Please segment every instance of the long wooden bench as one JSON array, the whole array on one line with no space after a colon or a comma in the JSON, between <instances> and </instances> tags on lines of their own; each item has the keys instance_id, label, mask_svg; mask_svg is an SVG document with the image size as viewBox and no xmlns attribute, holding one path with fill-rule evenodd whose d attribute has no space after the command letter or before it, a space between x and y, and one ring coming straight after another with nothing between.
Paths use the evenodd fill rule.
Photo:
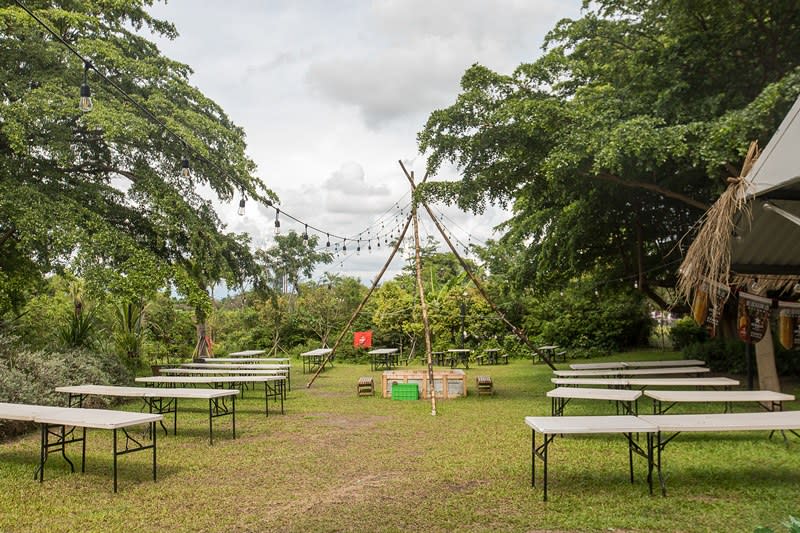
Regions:
<instances>
[{"instance_id":1,"label":"long wooden bench","mask_svg":"<svg viewBox=\"0 0 800 533\"><path fill-rule=\"evenodd\" d=\"M70 407L59 407L28 404L0 403L0 419L32 422L39 425L41 432L39 463L34 475L41 483L44 479L44 467L50 453L60 453L70 467L71 471L75 471L74 465L66 455L66 444L81 442L81 472L85 472L86 442L86 428L113 430L113 491L117 492L118 485L117 464L119 456L138 451L152 450L152 463L153 481L157 480L156 453L157 435L155 423L163 420L163 415L101 409L89 409ZM142 437L133 438L127 431L128 427L149 424L150 444L144 443ZM124 447L120 452L117 435L120 430L125 436ZM74 436L74 428L82 428L81 436Z\"/></svg>"},{"instance_id":2,"label":"long wooden bench","mask_svg":"<svg viewBox=\"0 0 800 533\"><path fill-rule=\"evenodd\" d=\"M633 483L633 453L638 454L646 458L648 464L647 477L650 492L653 492L653 468L657 471L663 495L666 495L666 486L662 468L664 449L678 434L686 432L779 431L790 431L797 435L796 430L800 429L800 411L773 411L769 412L675 415L568 416L526 417L524 422L532 429L531 464L531 485L535 487L535 461L537 457L544 463L544 500L547 501L548 453L549 446L557 435L572 434L623 434L628 439L630 479ZM633 437L640 433L646 435L646 448L641 448ZM543 435L544 443L536 446L536 432Z\"/></svg>"},{"instance_id":3,"label":"long wooden bench","mask_svg":"<svg viewBox=\"0 0 800 533\"><path fill-rule=\"evenodd\" d=\"M160 386L175 387L179 385L209 385L216 388L220 388L226 385L241 386L248 383L263 383L264 387L265 409L265 415L269 416L269 398L280 399L281 413L284 414L284 400L286 395L285 388L286 376L280 375L246 375L240 376L226 375L221 376L152 376L135 378L136 382L143 383L150 386Z\"/></svg>"},{"instance_id":4,"label":"long wooden bench","mask_svg":"<svg viewBox=\"0 0 800 533\"><path fill-rule=\"evenodd\" d=\"M67 386L57 387L55 391L69 394L69 406L82 407L84 401L87 396L103 396L133 398L139 398L143 400L151 413L166 414L173 413L173 434L177 435L177 412L179 399L199 399L208 400L209 443L213 445L213 419L225 416L231 416L233 438L236 439L236 397L240 392L236 389L161 388L94 385L87 385ZM230 408L227 402L228 398L231 402ZM162 421L161 426L167 431Z\"/></svg>"}]
</instances>

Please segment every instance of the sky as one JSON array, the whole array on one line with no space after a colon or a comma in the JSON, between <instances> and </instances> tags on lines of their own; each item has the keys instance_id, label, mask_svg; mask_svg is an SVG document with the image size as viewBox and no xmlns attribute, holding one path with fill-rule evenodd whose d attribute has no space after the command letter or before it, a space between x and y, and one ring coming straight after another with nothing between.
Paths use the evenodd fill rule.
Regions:
<instances>
[{"instance_id":1,"label":"sky","mask_svg":"<svg viewBox=\"0 0 800 533\"><path fill-rule=\"evenodd\" d=\"M354 277L369 285L384 265L390 252L383 239L378 249L375 233L388 233L408 214L409 186L397 161L402 160L419 180L425 173L425 156L418 151L416 136L432 111L454 104L460 90L460 77L475 62L502 73L511 73L517 65L539 58L545 35L560 19L580 17L581 0L225 0L172 0L154 5L150 13L175 24L180 36L174 40L151 37L166 56L188 64L194 72L189 81L221 106L232 120L245 131L249 156L258 166L256 174L280 197L280 210L337 236L363 237L360 254L354 253L358 243L346 242L347 254L340 250L334 263L318 268L316 279L326 272ZM432 205L459 248L500 236L493 228L509 217L498 205L476 216L439 204ZM228 205L217 202L217 211L230 232L247 232L258 249L274 245L274 210L248 201L244 216L237 216L238 198ZM457 168L446 167L430 180L458 180ZM421 236L437 235L434 224L421 213ZM400 271L404 261L396 256L382 280L390 279ZM304 227L281 218L281 231L304 232ZM331 250L346 243L331 239ZM319 235L323 247L328 237Z\"/></svg>"}]
</instances>

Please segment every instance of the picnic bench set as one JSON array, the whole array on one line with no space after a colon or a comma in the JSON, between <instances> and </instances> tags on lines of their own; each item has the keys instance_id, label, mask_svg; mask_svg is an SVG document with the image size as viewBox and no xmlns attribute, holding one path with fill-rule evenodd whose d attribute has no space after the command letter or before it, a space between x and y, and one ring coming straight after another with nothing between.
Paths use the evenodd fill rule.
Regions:
<instances>
[{"instance_id":1,"label":"picnic bench set","mask_svg":"<svg viewBox=\"0 0 800 533\"><path fill-rule=\"evenodd\" d=\"M628 443L629 478L633 484L633 458L635 454L646 459L648 489L653 493L654 470L658 477L662 494L666 496L666 484L663 469L663 458L667 445L681 433L698 432L770 431L770 438L775 431L790 432L798 436L796 430L800 429L800 411L782 411L783 403L796 399L793 395L766 390L745 391L731 389L738 381L722 377L675 377L680 374L694 376L706 372L702 360L601 363L573 365L571 371L555 371L551 382L557 386L546 394L551 400L551 416L528 416L523 420L531 430L531 486L536 484L536 459L543 463L543 500L548 498L548 449L557 436L575 434L622 434ZM610 401L616 404L616 414L605 416L564 416L565 407L572 400ZM683 403L713 403L724 403L724 413L682 414L665 414L676 405ZM732 413L733 403L757 403L763 410L756 412ZM638 400L645 397L652 401L652 414L639 414ZM652 387L678 387L678 390L653 389ZM542 442L537 445L536 433L542 435ZM639 435L645 435L644 443L640 441Z\"/></svg>"},{"instance_id":2,"label":"picnic bench set","mask_svg":"<svg viewBox=\"0 0 800 533\"><path fill-rule=\"evenodd\" d=\"M173 434L177 436L178 400L207 400L208 406L209 444L214 444L214 420L223 417L231 417L232 437L236 439L236 397L242 393L246 384L263 383L265 394L265 413L269 416L269 399L279 400L284 414L285 384L289 377L288 358L271 364L277 368L252 369L253 364L244 363L245 368L226 368L232 362L230 358L226 364L212 364L207 368L188 365L185 369L192 371L208 371L216 375L165 375L135 378L145 387L96 385L92 384L56 387L57 392L68 394L68 407L45 406L32 404L0 403L0 419L37 423L41 432L39 461L33 477L43 482L45 463L51 454L60 453L73 473L76 467L66 454L68 444L81 443L81 472L85 472L87 428L112 430L113 490L117 492L117 464L119 456L139 451L152 450L153 481L157 476L157 438L156 423L160 424L166 434L170 433L164 423L164 416L171 414L173 418ZM143 400L146 413L104 409L90 409L82 407L88 396L135 398ZM146 426L142 436L131 431L134 426ZM210 385L212 388L193 388L197 385ZM181 388L176 385L193 385L189 388ZM252 351L253 356L264 352Z\"/></svg>"}]
</instances>

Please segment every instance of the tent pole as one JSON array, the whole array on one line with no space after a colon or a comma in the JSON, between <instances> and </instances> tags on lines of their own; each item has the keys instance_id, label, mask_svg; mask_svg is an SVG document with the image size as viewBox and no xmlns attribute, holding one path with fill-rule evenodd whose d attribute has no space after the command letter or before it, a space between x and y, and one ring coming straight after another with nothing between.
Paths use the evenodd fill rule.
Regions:
<instances>
[{"instance_id":1,"label":"tent pole","mask_svg":"<svg viewBox=\"0 0 800 533\"><path fill-rule=\"evenodd\" d=\"M431 405L431 415L436 416L437 412L436 407L434 375L433 370L430 328L428 317L428 310L423 286L421 258L417 204L416 200L412 200L411 216L413 223L413 229L415 244L415 252L416 282L420 300L425 343L428 377L428 390L430 395ZM413 170L410 177L413 185Z\"/></svg>"},{"instance_id":2,"label":"tent pole","mask_svg":"<svg viewBox=\"0 0 800 533\"><path fill-rule=\"evenodd\" d=\"M406 221L402 231L399 236L386 262L374 280L368 292L358 306L338 337L331 351L323 361L306 387L310 388L318 376L324 369L325 365L332 359L345 334L365 305L374 291L397 252L411 223L411 216ZM424 183L429 176L426 174L422 181Z\"/></svg>"},{"instance_id":3,"label":"tent pole","mask_svg":"<svg viewBox=\"0 0 800 533\"><path fill-rule=\"evenodd\" d=\"M537 351L523 331L510 322L490 298L481 284L468 265L460 255L448 237L442 226L430 208L424 200L420 199L419 202L426 210L448 246L483 298L490 306L497 315L526 346L534 353ZM410 183L413 191L416 192L416 187L414 183L413 178L406 169L402 161L398 161L403 171ZM539 357L552 369L556 370L548 355L542 352Z\"/></svg>"}]
</instances>

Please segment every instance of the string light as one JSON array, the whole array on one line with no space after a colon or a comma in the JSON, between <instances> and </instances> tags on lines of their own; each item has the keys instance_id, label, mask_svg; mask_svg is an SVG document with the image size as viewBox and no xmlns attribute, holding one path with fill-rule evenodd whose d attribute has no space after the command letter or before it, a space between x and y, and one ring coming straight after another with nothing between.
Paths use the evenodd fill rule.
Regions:
<instances>
[{"instance_id":1,"label":"string light","mask_svg":"<svg viewBox=\"0 0 800 533\"><path fill-rule=\"evenodd\" d=\"M244 196L243 195L239 202L239 206L237 212L239 216L244 216L245 214L245 205L246 201Z\"/></svg>"},{"instance_id":2,"label":"string light","mask_svg":"<svg viewBox=\"0 0 800 533\"><path fill-rule=\"evenodd\" d=\"M303 235L303 241L306 246L310 245L309 244L308 226L306 223Z\"/></svg>"},{"instance_id":3,"label":"string light","mask_svg":"<svg viewBox=\"0 0 800 533\"><path fill-rule=\"evenodd\" d=\"M280 234L280 223L279 219L280 209L276 208L276 212L274 226L275 228L274 233L276 236Z\"/></svg>"},{"instance_id":4,"label":"string light","mask_svg":"<svg viewBox=\"0 0 800 533\"><path fill-rule=\"evenodd\" d=\"M347 251L346 244L347 239L346 238L342 240L344 241L343 242L342 251L345 252Z\"/></svg>"},{"instance_id":5,"label":"string light","mask_svg":"<svg viewBox=\"0 0 800 533\"><path fill-rule=\"evenodd\" d=\"M79 109L83 112L87 112L92 111L93 105L90 88L88 84L88 71L91 67L91 63L85 60L84 65L84 71L83 82L80 88L80 94Z\"/></svg>"},{"instance_id":6,"label":"string light","mask_svg":"<svg viewBox=\"0 0 800 533\"><path fill-rule=\"evenodd\" d=\"M331 243L330 242L330 234L328 233L326 233L327 238L326 243L326 248L330 248Z\"/></svg>"},{"instance_id":7,"label":"string light","mask_svg":"<svg viewBox=\"0 0 800 533\"><path fill-rule=\"evenodd\" d=\"M360 239L358 239L358 242L356 252L357 255L360 255L361 248L360 243Z\"/></svg>"}]
</instances>

